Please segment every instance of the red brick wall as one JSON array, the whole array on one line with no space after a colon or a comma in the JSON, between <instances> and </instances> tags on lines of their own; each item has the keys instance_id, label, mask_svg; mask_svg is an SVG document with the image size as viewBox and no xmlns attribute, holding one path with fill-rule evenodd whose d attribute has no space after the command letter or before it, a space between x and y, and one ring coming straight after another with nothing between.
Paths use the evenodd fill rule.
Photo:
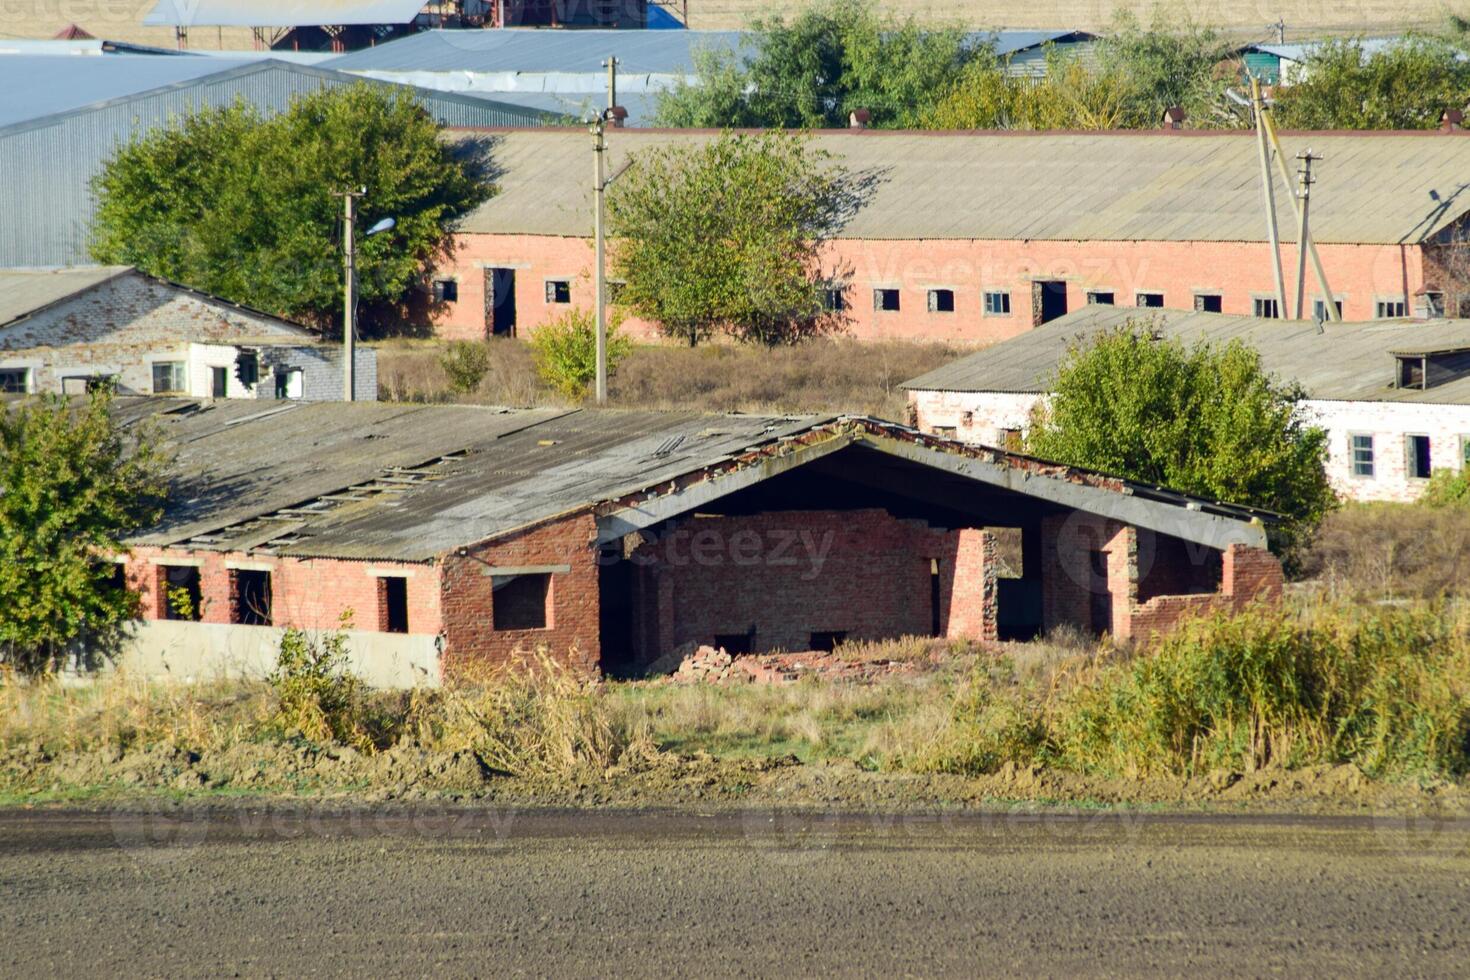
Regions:
<instances>
[{"instance_id":1,"label":"red brick wall","mask_svg":"<svg viewBox=\"0 0 1470 980\"><path fill-rule=\"evenodd\" d=\"M755 515L687 519L632 554L636 568L634 637L640 658L646 661L688 644L712 643L716 634L744 634L754 628L754 650L807 650L813 631L843 631L851 639L879 639L907 635L931 635L933 624L931 561L939 561L940 635L995 638L995 583L992 539L982 529L936 530L918 521L898 520L879 508L856 511L771 512Z\"/></svg>"},{"instance_id":2,"label":"red brick wall","mask_svg":"<svg viewBox=\"0 0 1470 980\"><path fill-rule=\"evenodd\" d=\"M470 664L499 666L542 649L553 658L590 673L598 672L600 659L599 582L595 550L596 522L592 516L585 513L444 558L441 605L444 622L446 671ZM494 599L492 571L563 566L570 570L551 573L548 625L545 629L497 631L493 629Z\"/></svg>"},{"instance_id":3,"label":"red brick wall","mask_svg":"<svg viewBox=\"0 0 1470 980\"><path fill-rule=\"evenodd\" d=\"M1191 309L1197 290L1222 294L1224 313L1252 314L1254 297L1275 294L1267 243L1086 241L1082 242L953 240L881 241L841 240L831 244L828 265L849 268L848 331L860 339L902 338L977 344L1007 339L1032 328L1032 281L1044 279L1064 281L1069 311L1084 306L1089 289L1113 291L1117 305L1133 306L1137 292L1163 292L1166 308ZM548 278L570 278L572 305L591 306L593 253L588 239L545 236L467 234L457 236L451 273L459 280L458 299L439 314L435 330L445 338L481 338L485 333L483 266L515 267L518 329L523 335L568 307L545 302L544 281ZM1348 320L1372 318L1377 299L1411 299L1424 281L1423 256L1419 248L1321 243L1318 247L1330 281ZM989 289L1010 291L1010 315L985 315L982 294ZM871 291L879 287L900 289L900 311L874 311ZM954 290L954 312L928 312L927 295L935 287ZM1283 246L1289 298L1296 296L1292 246ZM652 324L629 320L627 330L647 337L657 333ZM1314 279L1307 282L1308 306L1318 293Z\"/></svg>"},{"instance_id":4,"label":"red brick wall","mask_svg":"<svg viewBox=\"0 0 1470 980\"><path fill-rule=\"evenodd\" d=\"M230 562L271 570L272 624L317 630L337 628L343 612L351 612L353 629L379 630L378 578L372 572L406 575L410 634L438 634L442 627L437 569L433 565L317 559L273 558L266 556L148 547L135 549L127 563L128 584L140 593L144 619L162 619L157 564L167 564L170 558L200 563L203 622L230 623Z\"/></svg>"}]
</instances>

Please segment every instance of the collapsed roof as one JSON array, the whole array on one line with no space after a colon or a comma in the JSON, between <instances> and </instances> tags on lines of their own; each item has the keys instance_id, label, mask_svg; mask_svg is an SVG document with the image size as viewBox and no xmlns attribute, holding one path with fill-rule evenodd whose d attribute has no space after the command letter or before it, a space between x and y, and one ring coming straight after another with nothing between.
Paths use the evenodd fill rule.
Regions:
<instances>
[{"instance_id":1,"label":"collapsed roof","mask_svg":"<svg viewBox=\"0 0 1470 980\"><path fill-rule=\"evenodd\" d=\"M375 403L262 405L247 402L121 399L118 416L129 426L155 421L175 455L172 499L160 524L133 539L132 544L292 556L421 562L558 518L594 513L600 542L697 510L738 503L783 510L883 505L914 516L999 527L1067 509L1094 513L1218 548L1237 542L1261 547L1273 515L995 450L929 437L906 427L868 417L717 415L695 413L525 409Z\"/></svg>"}]
</instances>

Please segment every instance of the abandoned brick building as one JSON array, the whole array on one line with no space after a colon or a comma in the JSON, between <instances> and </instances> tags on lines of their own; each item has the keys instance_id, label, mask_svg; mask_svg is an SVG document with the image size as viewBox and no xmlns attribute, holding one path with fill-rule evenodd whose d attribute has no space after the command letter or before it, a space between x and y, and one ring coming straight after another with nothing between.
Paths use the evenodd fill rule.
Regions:
<instances>
[{"instance_id":1,"label":"abandoned brick building","mask_svg":"<svg viewBox=\"0 0 1470 980\"><path fill-rule=\"evenodd\" d=\"M588 671L625 672L692 644L717 643L734 652L828 648L842 641L916 634L971 638L1024 637L1062 623L1134 638L1167 628L1185 613L1279 595L1281 567L1264 547L1267 514L935 437L866 417L798 417L368 404L276 404L123 399L119 408L128 425L154 418L175 450L174 494L162 523L131 541L124 574L142 598L145 619L199 619L202 626L333 628L348 614L355 629L434 636L444 670L472 660L502 661L539 647ZM999 574L994 529L1021 528L1020 577Z\"/></svg>"}]
</instances>

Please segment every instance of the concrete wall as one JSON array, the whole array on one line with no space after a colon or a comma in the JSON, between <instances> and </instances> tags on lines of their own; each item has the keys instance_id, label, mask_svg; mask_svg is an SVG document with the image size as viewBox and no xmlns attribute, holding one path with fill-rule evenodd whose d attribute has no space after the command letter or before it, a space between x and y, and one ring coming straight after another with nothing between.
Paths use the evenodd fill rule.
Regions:
<instances>
[{"instance_id":1,"label":"concrete wall","mask_svg":"<svg viewBox=\"0 0 1470 980\"><path fill-rule=\"evenodd\" d=\"M1162 292L1165 307L1191 309L1197 292L1220 294L1224 313L1253 314L1255 298L1275 295L1268 247L1265 243L984 241L978 240L870 241L842 240L832 243L824 263L847 283L848 332L861 339L901 338L981 345L1011 338L1034 326L1033 281L1063 281L1069 311L1085 306L1089 289L1113 291L1117 305L1133 306L1137 292ZM546 302L544 284L547 278L571 279L572 305L591 306L593 253L588 239L547 236L466 234L456 237L453 266L443 272L459 281L458 300L440 311L434 327L441 337L474 339L485 336L484 267L515 268L518 333L525 334L567 308ZM1423 256L1417 247L1320 244L1322 260L1347 320L1374 318L1377 300L1413 301L1413 293L1424 284ZM983 311L983 293L1000 289L1010 292L1010 314L990 315ZM898 288L901 308L896 312L873 310L874 288ZM954 290L954 312L928 312L928 290L940 288ZM630 319L626 328L637 335L655 335L652 324ZM1288 297L1295 296L1294 264L1287 260ZM1314 281L1308 280L1307 303L1319 297Z\"/></svg>"},{"instance_id":2,"label":"concrete wall","mask_svg":"<svg viewBox=\"0 0 1470 980\"><path fill-rule=\"evenodd\" d=\"M230 679L261 679L274 669L285 628L174 621L144 621L132 626L115 667L134 676L190 682ZM441 683L440 638L432 634L391 634L349 629L346 633L350 669L369 685L380 688L438 687Z\"/></svg>"},{"instance_id":3,"label":"concrete wall","mask_svg":"<svg viewBox=\"0 0 1470 980\"><path fill-rule=\"evenodd\" d=\"M1427 481L1408 477L1406 439L1411 433L1430 436L1432 468L1459 470L1465 461L1465 447L1470 441L1470 406L1411 402L1385 402L1309 400L1302 405L1312 423L1327 429L1329 436L1328 475L1338 493L1346 499L1369 501L1412 501L1420 495ZM1028 429L1031 410L1042 396L1031 393L913 391L909 393L910 421L926 432L952 428L956 438L976 444L999 445L1004 429ZM1353 476L1351 465L1350 438L1355 433L1374 435L1375 471L1372 477Z\"/></svg>"}]
</instances>

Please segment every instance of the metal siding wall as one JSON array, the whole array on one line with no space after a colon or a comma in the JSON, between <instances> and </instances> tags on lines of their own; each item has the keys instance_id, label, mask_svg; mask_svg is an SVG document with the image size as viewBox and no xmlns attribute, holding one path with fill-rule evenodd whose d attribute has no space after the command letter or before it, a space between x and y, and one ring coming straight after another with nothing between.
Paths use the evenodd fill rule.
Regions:
<instances>
[{"instance_id":1,"label":"metal siding wall","mask_svg":"<svg viewBox=\"0 0 1470 980\"><path fill-rule=\"evenodd\" d=\"M52 266L90 263L88 248L91 220L96 206L89 184L118 146L206 105L225 107L241 97L270 114L284 110L296 95L358 83L382 84L363 79L342 80L274 65L272 70L252 72L229 78L206 78L189 85L136 100L62 117L50 124L0 135L0 266ZM482 107L424 92L419 99L440 122L451 127L542 125L539 114L509 110L489 104Z\"/></svg>"}]
</instances>

